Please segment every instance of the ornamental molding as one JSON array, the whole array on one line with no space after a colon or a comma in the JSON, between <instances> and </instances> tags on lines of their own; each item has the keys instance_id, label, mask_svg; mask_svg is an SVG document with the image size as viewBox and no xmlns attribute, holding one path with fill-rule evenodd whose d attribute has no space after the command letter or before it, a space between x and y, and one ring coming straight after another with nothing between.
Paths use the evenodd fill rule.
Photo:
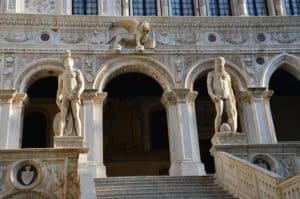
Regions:
<instances>
[{"instance_id":1,"label":"ornamental molding","mask_svg":"<svg viewBox=\"0 0 300 199\"><path fill-rule=\"evenodd\" d=\"M211 17L207 18L193 16L193 17L178 18L154 17L134 17L134 19L141 21L145 20L152 24L153 28L185 28L226 28L226 29L235 27L236 28L261 28L296 27L300 26L299 17L287 17L289 16L273 18L267 17L235 17L221 18ZM0 15L0 25L14 25L51 26L76 27L104 27L108 28L111 27L112 23L118 21L126 19L132 19L132 17L127 17L83 16L70 16L58 15L54 17L52 16L37 15L19 14L9 14L8 13Z\"/></svg>"}]
</instances>

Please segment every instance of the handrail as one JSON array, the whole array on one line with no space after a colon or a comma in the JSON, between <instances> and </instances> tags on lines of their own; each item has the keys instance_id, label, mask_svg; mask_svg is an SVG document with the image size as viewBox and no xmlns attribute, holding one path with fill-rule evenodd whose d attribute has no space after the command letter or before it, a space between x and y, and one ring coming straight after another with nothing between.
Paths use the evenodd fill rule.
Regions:
<instances>
[{"instance_id":1,"label":"handrail","mask_svg":"<svg viewBox=\"0 0 300 199\"><path fill-rule=\"evenodd\" d=\"M299 199L300 197L300 174L298 174L294 176L285 180L279 184L279 186L281 190L282 198L285 199Z\"/></svg>"},{"instance_id":2,"label":"handrail","mask_svg":"<svg viewBox=\"0 0 300 199\"><path fill-rule=\"evenodd\" d=\"M280 186L284 187L284 190L289 191L290 184L284 184L288 183L283 177L277 174L262 168L247 161L225 152L216 151L214 154L215 158L216 170L216 179L218 183L222 185L238 198L245 199L258 199L262 198L281 199L282 197L282 192ZM299 191L299 185L297 188L295 185L294 189ZM299 180L298 176L295 180Z\"/></svg>"}]
</instances>

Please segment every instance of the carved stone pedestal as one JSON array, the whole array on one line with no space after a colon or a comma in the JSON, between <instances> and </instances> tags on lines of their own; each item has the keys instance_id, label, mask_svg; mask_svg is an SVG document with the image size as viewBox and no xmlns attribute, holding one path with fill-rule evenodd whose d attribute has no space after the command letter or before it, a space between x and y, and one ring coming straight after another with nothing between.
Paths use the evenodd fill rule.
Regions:
<instances>
[{"instance_id":1,"label":"carved stone pedestal","mask_svg":"<svg viewBox=\"0 0 300 199\"><path fill-rule=\"evenodd\" d=\"M219 132L215 133L211 140L211 141L213 145L224 144L230 144L228 145L237 144L246 144L246 135L244 133L240 133L231 131L225 131L223 132Z\"/></svg>"},{"instance_id":2,"label":"carved stone pedestal","mask_svg":"<svg viewBox=\"0 0 300 199\"><path fill-rule=\"evenodd\" d=\"M81 136L54 136L54 148L81 148L85 147L84 144L84 138Z\"/></svg>"}]
</instances>

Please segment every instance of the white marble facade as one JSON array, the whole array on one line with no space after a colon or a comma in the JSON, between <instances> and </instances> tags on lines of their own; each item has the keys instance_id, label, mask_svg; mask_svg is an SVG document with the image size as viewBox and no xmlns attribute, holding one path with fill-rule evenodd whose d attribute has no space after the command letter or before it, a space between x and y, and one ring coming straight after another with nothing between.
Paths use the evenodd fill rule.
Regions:
<instances>
[{"instance_id":1,"label":"white marble facade","mask_svg":"<svg viewBox=\"0 0 300 199\"><path fill-rule=\"evenodd\" d=\"M23 104L26 99L28 88L34 81L40 78L50 76L56 76L63 70L62 59L65 49L71 49L75 62L75 67L81 70L85 79L85 90L82 97L82 112L83 134L87 146L90 150L87 159L88 165L93 177L105 177L106 173L103 161L103 103L107 95L104 91L105 86L114 76L131 72L136 72L146 74L158 82L163 89L163 95L161 100L166 109L169 135L171 165L169 175L204 175L205 171L200 158L196 118L194 102L197 94L193 89L194 82L200 76L213 69L215 57L223 56L226 60L226 69L231 76L235 86L235 92L240 105L238 110L243 132L245 133L249 144L276 144L277 142L269 101L273 94L268 88L269 82L273 73L282 66L299 80L300 76L300 50L299 17L275 17L271 18L247 17L247 13L244 9L245 1L241 1L234 7L236 15L244 15L245 17L233 17L227 18L205 17L164 18L158 17L133 17L139 21L148 21L154 29L149 36L156 41L156 49L146 49L139 53L133 48L124 48L119 52L115 52L110 49L109 41L110 27L116 21L133 18L125 15L131 15L128 9L130 0L99 0L98 7L98 13L103 17L93 16L71 16L71 2L67 0L54 2L53 6L41 8L26 6L20 3L10 7L9 1L1 1L1 9L4 13L0 17L0 149L17 149L21 147L23 114ZM168 16L168 3L164 0L158 2L159 15ZM202 1L197 1L198 8L197 15L207 15ZM269 8L271 14L275 15L275 6ZM37 15L17 14L12 13L34 13Z\"/></svg>"}]
</instances>

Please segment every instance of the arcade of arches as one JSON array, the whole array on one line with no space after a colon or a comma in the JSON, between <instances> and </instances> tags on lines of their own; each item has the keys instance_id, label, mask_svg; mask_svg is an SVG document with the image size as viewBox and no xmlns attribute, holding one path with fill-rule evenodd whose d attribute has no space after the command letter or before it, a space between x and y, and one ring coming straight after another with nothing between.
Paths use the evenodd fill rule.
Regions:
<instances>
[{"instance_id":1,"label":"arcade of arches","mask_svg":"<svg viewBox=\"0 0 300 199\"><path fill-rule=\"evenodd\" d=\"M125 73L110 80L104 89L108 94L104 104L103 115L103 137L104 163L106 170L108 176L145 175L168 175L168 171L171 163L168 129L167 109L162 105L161 100L164 91L156 81L149 77L140 73ZM45 148L53 146L53 128L52 122L58 110L55 103L55 99L57 86L57 77L45 77L34 82L28 89L27 94L29 99L25 102L24 111L22 142L22 147ZM299 121L299 106L296 105L300 98L299 85L299 81L287 72L279 69L272 76L270 83L270 89L275 91L270 103L278 141L300 140L300 138L294 129L298 129L296 121ZM214 173L214 165L213 158L209 155L209 150L211 146L210 141L213 134L214 106L207 94L206 89L206 75L197 78L194 84L194 90L198 92L198 96L195 101L195 109L197 118L198 134L201 155L201 159L204 164L207 173ZM243 131L243 128L238 130Z\"/></svg>"}]
</instances>

